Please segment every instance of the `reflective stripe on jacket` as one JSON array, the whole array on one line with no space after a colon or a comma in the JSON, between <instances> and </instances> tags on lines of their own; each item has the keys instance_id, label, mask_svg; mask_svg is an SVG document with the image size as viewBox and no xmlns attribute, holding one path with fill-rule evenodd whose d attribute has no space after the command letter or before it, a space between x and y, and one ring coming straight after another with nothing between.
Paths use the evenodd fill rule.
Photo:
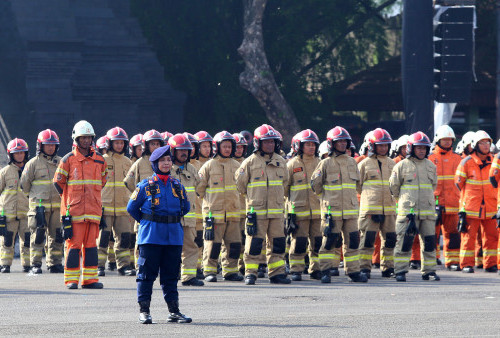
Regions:
<instances>
[{"instance_id":1,"label":"reflective stripe on jacket","mask_svg":"<svg viewBox=\"0 0 500 338\"><path fill-rule=\"evenodd\" d=\"M445 213L450 214L457 214L459 211L459 205L460 193L455 184L454 183L455 172L462 159L459 155L455 153L451 150L447 151L444 150L437 144L433 152L429 157L429 160L433 162L437 168L438 182L437 187L434 194L438 201L438 204L445 207Z\"/></svg>"},{"instance_id":2,"label":"reflective stripe on jacket","mask_svg":"<svg viewBox=\"0 0 500 338\"><path fill-rule=\"evenodd\" d=\"M389 182L391 191L398 202L398 219L404 218L413 210L418 219L426 219L435 220L435 208L434 191L437 185L437 178L436 167L430 160L426 159L420 160L413 157L410 157L397 163L392 172Z\"/></svg>"},{"instance_id":3,"label":"reflective stripe on jacket","mask_svg":"<svg viewBox=\"0 0 500 338\"><path fill-rule=\"evenodd\" d=\"M489 179L489 175L491 166L491 155L487 156L484 163L475 152L461 161L456 171L455 178L455 183L461 191L460 200L460 208L464 207L468 217L482 219L490 219L496 214L497 208L497 189L492 186Z\"/></svg>"},{"instance_id":4,"label":"reflective stripe on jacket","mask_svg":"<svg viewBox=\"0 0 500 338\"><path fill-rule=\"evenodd\" d=\"M357 192L360 188L360 177L356 161L351 157L345 154L337 156L333 155L322 160L316 168L311 180L311 185L314 192L320 197L321 203L322 214L327 214L329 210L334 219L349 219L358 218L359 206Z\"/></svg>"},{"instance_id":5,"label":"reflective stripe on jacket","mask_svg":"<svg viewBox=\"0 0 500 338\"><path fill-rule=\"evenodd\" d=\"M236 185L239 192L246 195L246 207L248 212L253 208L257 215L257 218L263 219L268 218L284 218L284 185L288 178L288 173L285 160L280 155L273 153L271 157L267 155L263 156L257 151L243 161L236 173Z\"/></svg>"},{"instance_id":6,"label":"reflective stripe on jacket","mask_svg":"<svg viewBox=\"0 0 500 338\"><path fill-rule=\"evenodd\" d=\"M124 180L128 172L132 165L131 161L123 154L118 154L112 151L109 151L103 156L107 164L108 177L107 182L101 192L102 202L104 209L104 215L128 215L126 208L130 197L130 192L125 185Z\"/></svg>"},{"instance_id":7,"label":"reflective stripe on jacket","mask_svg":"<svg viewBox=\"0 0 500 338\"><path fill-rule=\"evenodd\" d=\"M14 163L8 165L0 170L0 210L2 210L8 221L19 219L23 219L27 217L28 207L28 198L26 193L21 190L20 175L22 168L17 167Z\"/></svg>"},{"instance_id":8,"label":"reflective stripe on jacket","mask_svg":"<svg viewBox=\"0 0 500 338\"><path fill-rule=\"evenodd\" d=\"M60 204L61 198L52 181L61 158L58 156L51 157L41 153L35 157L28 161L23 171L21 178L21 186L24 192L29 195L29 210L28 215L36 215L36 206L42 205L47 213L60 209Z\"/></svg>"},{"instance_id":9,"label":"reflective stripe on jacket","mask_svg":"<svg viewBox=\"0 0 500 338\"><path fill-rule=\"evenodd\" d=\"M107 177L107 172L106 163L102 155L98 153L91 147L89 156L83 156L76 147L73 151L64 156L60 162L53 180L57 190L62 192L61 201L61 215L65 215L68 204L70 214L74 223L85 222L100 223L102 212L101 194L102 188L106 183Z\"/></svg>"},{"instance_id":10,"label":"reflective stripe on jacket","mask_svg":"<svg viewBox=\"0 0 500 338\"><path fill-rule=\"evenodd\" d=\"M239 167L239 163L235 160L231 158L224 159L217 155L215 158L206 162L199 171L199 177L200 181L196 189L196 191L203 200L203 217L207 217L210 211L216 223L222 223L228 221L239 221L241 216L240 211L240 195L236 188L235 178L235 174Z\"/></svg>"},{"instance_id":11,"label":"reflective stripe on jacket","mask_svg":"<svg viewBox=\"0 0 500 338\"><path fill-rule=\"evenodd\" d=\"M360 175L361 196L360 203L360 216L364 216L369 214L392 215L396 215L396 204L389 187L389 179L395 164L393 160L385 156L372 155L358 164Z\"/></svg>"},{"instance_id":12,"label":"reflective stripe on jacket","mask_svg":"<svg viewBox=\"0 0 500 338\"><path fill-rule=\"evenodd\" d=\"M190 227L196 227L196 203L195 203L197 195L195 190L197 185L199 181L198 175L194 166L188 163L182 168L175 164L174 163L171 169L171 176L179 181L184 187L187 193L188 199L190 203L190 210L183 218L182 222L183 226Z\"/></svg>"}]
</instances>

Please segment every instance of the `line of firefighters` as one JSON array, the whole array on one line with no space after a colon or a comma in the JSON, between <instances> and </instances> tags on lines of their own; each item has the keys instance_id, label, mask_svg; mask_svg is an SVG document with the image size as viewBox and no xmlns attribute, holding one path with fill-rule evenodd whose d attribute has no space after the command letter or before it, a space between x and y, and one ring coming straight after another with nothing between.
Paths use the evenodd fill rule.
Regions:
<instances>
[{"instance_id":1,"label":"line of firefighters","mask_svg":"<svg viewBox=\"0 0 500 338\"><path fill-rule=\"evenodd\" d=\"M184 238L180 278L183 285L203 286L203 280L216 283L220 265L225 280L255 284L258 277L264 277L265 265L271 283L285 284L301 280L304 272L323 283L331 283L331 276L338 276L342 259L346 274L351 282L366 282L371 276L372 266L380 267L382 277L395 277L397 281L405 281L408 268L421 269L423 280L439 280L436 270L440 231L443 235L444 262L448 270L473 273L476 266L495 273L500 264L497 223L500 219L497 204L497 183L500 178L500 156L491 154L492 138L482 130L465 134L457 147L458 154L451 149L456 136L449 126L442 126L436 132L433 146L425 133L419 132L393 140L386 130L378 128L368 133L358 155L347 130L337 126L328 132L326 141L322 143L313 131L306 129L294 136L289 155L284 155L281 134L269 125L258 126L253 135L253 154L245 158L252 135L234 134L222 130L212 138L207 132L173 134L154 130L129 138L121 127L112 128L82 155L75 150L95 137L92 126L87 121L79 121L73 130L74 150L61 159L57 154L60 138L50 129L40 131L36 144L36 158L28 159L28 144L19 137L8 143L9 165L0 170L0 247L1 273L9 273L13 258L15 236L19 234L23 271L42 274L42 258L45 249L47 266L51 273L64 273L66 285L77 284L80 276L80 256L83 257L83 285L98 285L98 276L104 276L106 260L110 271L116 269L121 275L135 276L137 256L136 238L137 226L126 211L130 196L138 183L152 175L149 157L155 149L166 144L170 145L174 164L170 173L185 187L192 209L182 219ZM98 230L87 230L71 243L78 224L99 224Z\"/></svg>"}]
</instances>

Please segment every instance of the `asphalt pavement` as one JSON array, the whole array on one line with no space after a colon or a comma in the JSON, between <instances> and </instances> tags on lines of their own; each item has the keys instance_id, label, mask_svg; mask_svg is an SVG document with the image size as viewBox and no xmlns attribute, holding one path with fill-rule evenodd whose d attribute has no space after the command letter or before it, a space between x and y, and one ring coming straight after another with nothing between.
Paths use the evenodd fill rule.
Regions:
<instances>
[{"instance_id":1,"label":"asphalt pavement","mask_svg":"<svg viewBox=\"0 0 500 338\"><path fill-rule=\"evenodd\" d=\"M0 335L49 336L153 336L260 337L269 336L300 337L313 336L434 336L500 336L500 275L479 270L474 274L445 271L442 265L437 269L442 281L422 281L419 271L410 271L406 284L381 277L379 271L372 271L372 277L366 285L349 283L346 276L334 277L331 284L322 284L305 276L303 282L295 282L290 285L271 285L267 278L259 279L255 286L245 286L243 282L224 282L220 276L217 283L208 283L203 287L184 287L179 283L181 312L193 318L192 324L174 324L165 322L168 315L159 284L155 284L151 309L154 325L139 325L135 278L118 276L117 272L106 271L106 276L100 279L104 284L103 290L66 290L62 274L50 274L45 269L42 275L32 275L21 272L20 260L15 259L11 274L0 274Z\"/></svg>"}]
</instances>

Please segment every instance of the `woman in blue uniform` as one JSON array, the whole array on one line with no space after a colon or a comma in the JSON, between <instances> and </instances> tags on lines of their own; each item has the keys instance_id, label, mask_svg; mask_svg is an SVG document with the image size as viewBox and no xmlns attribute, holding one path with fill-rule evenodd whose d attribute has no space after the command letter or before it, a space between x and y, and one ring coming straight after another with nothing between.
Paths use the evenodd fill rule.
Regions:
<instances>
[{"instance_id":1,"label":"woman in blue uniform","mask_svg":"<svg viewBox=\"0 0 500 338\"><path fill-rule=\"evenodd\" d=\"M180 268L183 239L183 230L180 221L182 217L190 211L190 205L184 187L169 175L172 164L170 146L165 146L155 150L152 154L150 160L154 173L151 177L140 182L128 202L127 209L131 216L140 223L138 234L139 255L138 262L139 270L137 276L137 284L138 302L140 306L140 322L144 324L152 324L152 318L149 311L153 285L159 272L163 296L168 306L169 312L168 322L189 323L193 320L179 312L179 306L177 286L177 281Z\"/></svg>"}]
</instances>

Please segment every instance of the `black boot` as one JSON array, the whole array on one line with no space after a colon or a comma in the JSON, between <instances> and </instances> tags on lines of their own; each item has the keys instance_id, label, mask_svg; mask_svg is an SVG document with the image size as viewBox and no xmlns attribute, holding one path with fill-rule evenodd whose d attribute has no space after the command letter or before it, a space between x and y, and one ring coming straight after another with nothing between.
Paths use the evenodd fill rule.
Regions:
<instances>
[{"instance_id":1,"label":"black boot","mask_svg":"<svg viewBox=\"0 0 500 338\"><path fill-rule=\"evenodd\" d=\"M64 273L64 266L63 268L62 264L55 264L57 265L53 265L49 268L49 272L52 273Z\"/></svg>"},{"instance_id":2,"label":"black boot","mask_svg":"<svg viewBox=\"0 0 500 338\"><path fill-rule=\"evenodd\" d=\"M406 273L404 272L399 272L401 273L396 273L396 276L395 277L396 281L401 282L406 282Z\"/></svg>"},{"instance_id":3,"label":"black boot","mask_svg":"<svg viewBox=\"0 0 500 338\"><path fill-rule=\"evenodd\" d=\"M30 272L31 267L29 266L23 266L23 272L28 273L26 272Z\"/></svg>"},{"instance_id":4,"label":"black boot","mask_svg":"<svg viewBox=\"0 0 500 338\"><path fill-rule=\"evenodd\" d=\"M381 272L382 277L389 278L394 276L394 268L389 268Z\"/></svg>"},{"instance_id":5,"label":"black boot","mask_svg":"<svg viewBox=\"0 0 500 338\"><path fill-rule=\"evenodd\" d=\"M108 265L108 269L109 271L113 271L116 270L117 266L116 262L109 262Z\"/></svg>"},{"instance_id":6,"label":"black boot","mask_svg":"<svg viewBox=\"0 0 500 338\"><path fill-rule=\"evenodd\" d=\"M317 270L316 270L311 273L310 274L310 279L313 279L320 280L322 276L321 271Z\"/></svg>"},{"instance_id":7,"label":"black boot","mask_svg":"<svg viewBox=\"0 0 500 338\"><path fill-rule=\"evenodd\" d=\"M434 272L432 272L422 275L422 279L425 280L440 281L440 277Z\"/></svg>"},{"instance_id":8,"label":"black boot","mask_svg":"<svg viewBox=\"0 0 500 338\"><path fill-rule=\"evenodd\" d=\"M32 274L42 274L42 271L41 266L37 265L33 265L35 266L32 266L31 271Z\"/></svg>"},{"instance_id":9,"label":"black boot","mask_svg":"<svg viewBox=\"0 0 500 338\"><path fill-rule=\"evenodd\" d=\"M266 269L266 264L259 264L257 276L259 278L263 278L265 277Z\"/></svg>"},{"instance_id":10,"label":"black boot","mask_svg":"<svg viewBox=\"0 0 500 338\"><path fill-rule=\"evenodd\" d=\"M361 273L365 275L367 278L368 279L372 278L371 277L371 270L369 269L361 269Z\"/></svg>"},{"instance_id":11,"label":"black boot","mask_svg":"<svg viewBox=\"0 0 500 338\"><path fill-rule=\"evenodd\" d=\"M2 268L1 273L10 273L10 266L8 265L3 265Z\"/></svg>"},{"instance_id":12,"label":"black boot","mask_svg":"<svg viewBox=\"0 0 500 338\"><path fill-rule=\"evenodd\" d=\"M331 283L331 274L330 270L326 270L322 271L321 283Z\"/></svg>"},{"instance_id":13,"label":"black boot","mask_svg":"<svg viewBox=\"0 0 500 338\"><path fill-rule=\"evenodd\" d=\"M202 269L197 269L196 278L199 279L204 279L205 277L203 272Z\"/></svg>"},{"instance_id":14,"label":"black boot","mask_svg":"<svg viewBox=\"0 0 500 338\"><path fill-rule=\"evenodd\" d=\"M293 272L291 275L291 280L294 281L302 281L302 274L299 272Z\"/></svg>"},{"instance_id":15,"label":"black boot","mask_svg":"<svg viewBox=\"0 0 500 338\"><path fill-rule=\"evenodd\" d=\"M348 276L350 281L353 282L359 282L366 283L368 280L367 276L364 274L360 272L355 272L353 273L349 273Z\"/></svg>"},{"instance_id":16,"label":"black boot","mask_svg":"<svg viewBox=\"0 0 500 338\"><path fill-rule=\"evenodd\" d=\"M152 318L150 314L150 308L149 310L150 305L150 301L141 301L140 303L139 301L140 310L140 314L139 319L140 323L145 324L152 324Z\"/></svg>"},{"instance_id":17,"label":"black boot","mask_svg":"<svg viewBox=\"0 0 500 338\"><path fill-rule=\"evenodd\" d=\"M337 268L331 268L330 272L331 276L339 276L339 269Z\"/></svg>"},{"instance_id":18,"label":"black boot","mask_svg":"<svg viewBox=\"0 0 500 338\"><path fill-rule=\"evenodd\" d=\"M98 276L101 277L105 276L105 268L103 267L98 267Z\"/></svg>"},{"instance_id":19,"label":"black boot","mask_svg":"<svg viewBox=\"0 0 500 338\"><path fill-rule=\"evenodd\" d=\"M290 284L291 282L291 280L284 274L278 274L280 275L276 275L269 278L271 284Z\"/></svg>"},{"instance_id":20,"label":"black boot","mask_svg":"<svg viewBox=\"0 0 500 338\"><path fill-rule=\"evenodd\" d=\"M179 312L179 303L176 299L176 301L173 301L167 302L168 309L170 313L169 318L168 316L167 322L187 323L191 323L192 319L186 316Z\"/></svg>"},{"instance_id":21,"label":"black boot","mask_svg":"<svg viewBox=\"0 0 500 338\"><path fill-rule=\"evenodd\" d=\"M118 269L118 273L122 276L135 276L136 274L136 270L131 268L130 266L125 266L123 267ZM104 268L103 269L104 271Z\"/></svg>"}]
</instances>

